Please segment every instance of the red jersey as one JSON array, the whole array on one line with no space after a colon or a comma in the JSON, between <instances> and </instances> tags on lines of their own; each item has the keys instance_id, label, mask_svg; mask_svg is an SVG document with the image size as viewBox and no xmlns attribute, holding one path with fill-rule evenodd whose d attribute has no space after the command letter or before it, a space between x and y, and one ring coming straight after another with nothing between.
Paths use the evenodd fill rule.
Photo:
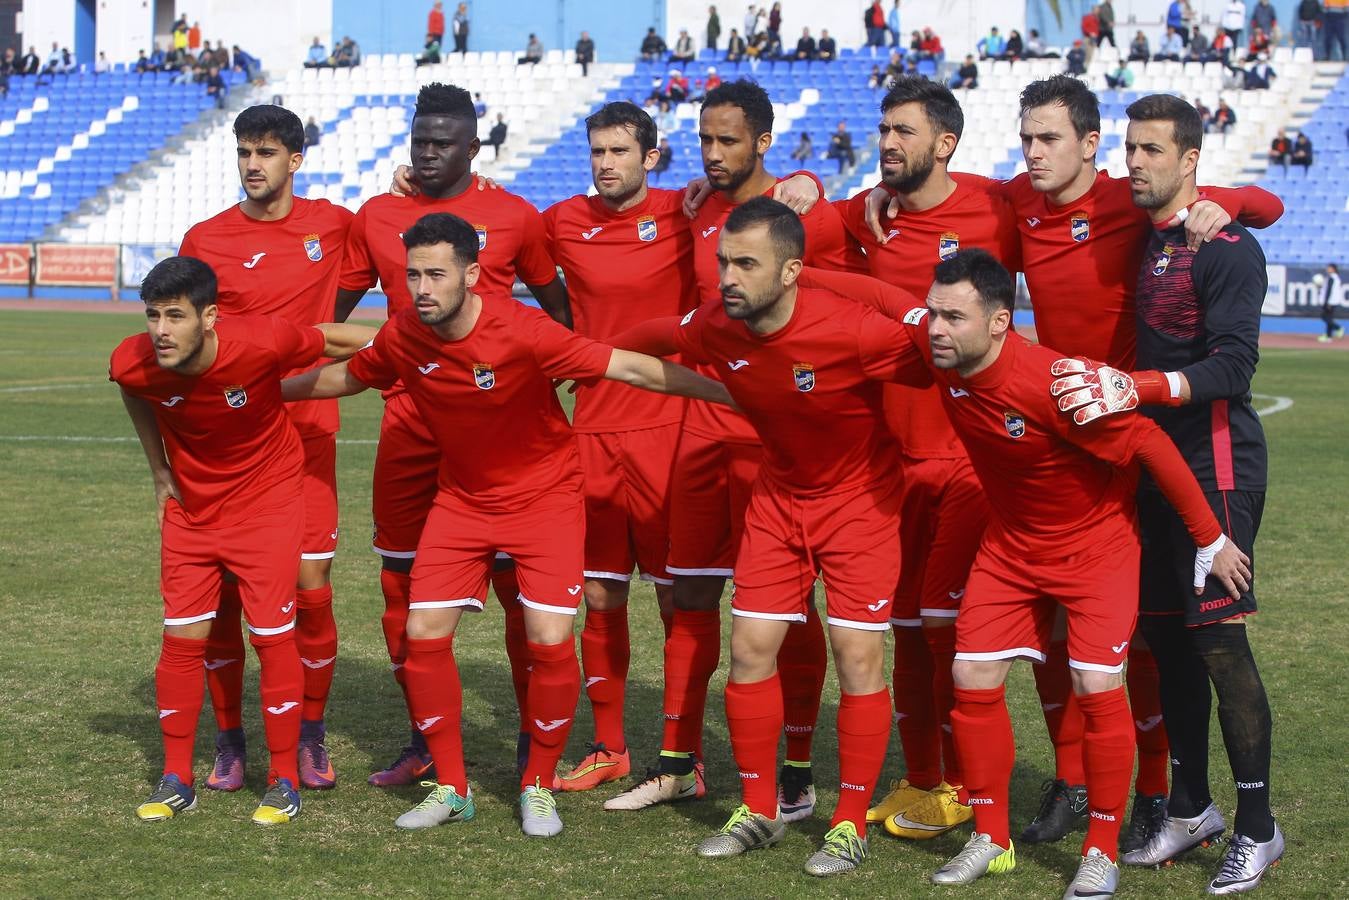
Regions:
<instances>
[{"instance_id":1,"label":"red jersey","mask_svg":"<svg viewBox=\"0 0 1349 900\"><path fill-rule=\"evenodd\" d=\"M882 381L908 380L919 384L928 382L925 364L903 325L858 303L827 291L800 287L791 320L771 335L755 335L744 322L728 317L720 300L708 301L683 319L674 341L681 354L713 367L764 442L763 474L783 489L799 496L817 496L893 482L898 476L898 448L881 423Z\"/></svg>"},{"instance_id":2,"label":"red jersey","mask_svg":"<svg viewBox=\"0 0 1349 900\"><path fill-rule=\"evenodd\" d=\"M1135 290L1143 253L1152 228L1148 211L1134 205L1128 179L1112 178L1102 169L1091 189L1083 197L1062 207L1052 206L1046 194L1034 190L1025 172L1004 183L969 175L956 176L1006 196L1015 209L1022 250L1023 266L1035 316L1038 341L1065 354L1081 355L1129 370L1134 366L1136 346ZM1201 197L1217 202L1233 217L1260 228L1273 223L1283 213L1280 200L1259 188L1230 189L1201 187Z\"/></svg>"},{"instance_id":3,"label":"red jersey","mask_svg":"<svg viewBox=\"0 0 1349 900\"><path fill-rule=\"evenodd\" d=\"M1020 247L1013 210L1005 200L971 185L958 183L953 193L937 206L918 212L902 211L896 219L881 222L890 237L885 245L876 240L865 221L866 192L836 203L848 232L864 249L870 274L919 298L925 298L932 283L935 264L963 249L978 248L988 251L1014 273L1020 270ZM901 385L886 386L885 417L907 457L921 459L965 457L965 451L946 417L940 398L933 387L920 390Z\"/></svg>"},{"instance_id":4,"label":"red jersey","mask_svg":"<svg viewBox=\"0 0 1349 900\"><path fill-rule=\"evenodd\" d=\"M682 210L682 191L649 189L646 199L631 209L612 212L598 196L575 196L554 205L543 214L552 256L564 271L577 334L605 340L645 320L680 315L697 305L698 297L692 270L692 237ZM575 432L608 433L673 425L683 420L684 399L651 392L606 380L578 390L572 419Z\"/></svg>"},{"instance_id":5,"label":"red jersey","mask_svg":"<svg viewBox=\"0 0 1349 900\"><path fill-rule=\"evenodd\" d=\"M406 279L406 252L401 235L424 215L441 212L451 213L472 224L478 235L481 273L474 291L479 294L510 297L517 276L528 285L544 285L553 282L557 272L548 250L542 216L523 198L502 190L479 191L473 186L455 197L436 199L423 196L376 195L364 203L355 217L339 286L347 290L369 290L379 281L386 295L389 319L413 306Z\"/></svg>"},{"instance_id":6,"label":"red jersey","mask_svg":"<svg viewBox=\"0 0 1349 900\"><path fill-rule=\"evenodd\" d=\"M341 273L353 213L326 200L310 200L296 197L289 215L279 220L263 221L250 218L236 205L193 226L184 237L178 255L198 258L212 266L218 281L218 304L222 316L280 316L297 325L304 326L333 321L337 281ZM287 410L302 436L329 435L339 431L339 409L337 400L315 400L287 404Z\"/></svg>"},{"instance_id":7,"label":"red jersey","mask_svg":"<svg viewBox=\"0 0 1349 900\"><path fill-rule=\"evenodd\" d=\"M603 376L609 364L613 348L575 334L537 310L505 297L481 296L482 310L470 334L458 341L444 341L409 308L386 322L372 342L348 361L350 375L371 386L384 389L401 380L442 452L438 486L463 504L490 511L514 511L526 507L541 494L557 490L580 490L581 470L574 437L553 386L553 379L595 380Z\"/></svg>"},{"instance_id":8,"label":"red jersey","mask_svg":"<svg viewBox=\"0 0 1349 900\"><path fill-rule=\"evenodd\" d=\"M823 199L825 191L820 187L821 200L801 219L806 233L804 264L830 269L859 272L865 271L865 262L848 236L837 211ZM721 228L735 205L718 193L712 193L700 207L695 217L689 224L694 244L694 265L700 302L720 297L720 277L716 254ZM724 406L697 401L689 401L685 425L689 431L712 440L737 443L758 443L759 439L745 418ZM701 374L720 378L721 372L699 369ZM771 196L771 189L762 195Z\"/></svg>"},{"instance_id":9,"label":"red jersey","mask_svg":"<svg viewBox=\"0 0 1349 900\"><path fill-rule=\"evenodd\" d=\"M292 483L298 494L304 461L301 439L286 414L280 391L280 380L290 372L310 366L323 354L324 334L313 327L300 327L280 317L237 316L219 320L214 328L218 345L216 360L202 375L186 376L159 366L150 336L144 333L124 339L110 357L109 378L129 394L152 405L187 518L194 526L211 527L236 524L247 519L274 488Z\"/></svg>"}]
</instances>

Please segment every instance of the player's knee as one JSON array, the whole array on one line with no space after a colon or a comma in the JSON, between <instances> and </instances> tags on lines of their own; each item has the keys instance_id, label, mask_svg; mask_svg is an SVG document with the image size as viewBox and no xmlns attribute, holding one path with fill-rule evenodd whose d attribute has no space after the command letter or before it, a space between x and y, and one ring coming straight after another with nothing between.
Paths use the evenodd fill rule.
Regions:
<instances>
[{"instance_id":1,"label":"player's knee","mask_svg":"<svg viewBox=\"0 0 1349 900\"><path fill-rule=\"evenodd\" d=\"M955 687L970 690L981 690L998 688L1004 682L1010 663L1002 661L991 661L956 659L951 667Z\"/></svg>"},{"instance_id":2,"label":"player's knee","mask_svg":"<svg viewBox=\"0 0 1349 900\"><path fill-rule=\"evenodd\" d=\"M181 625L165 625L163 630L165 635L190 640L206 640L210 635L214 619L209 619L204 621Z\"/></svg>"},{"instance_id":3,"label":"player's knee","mask_svg":"<svg viewBox=\"0 0 1349 900\"><path fill-rule=\"evenodd\" d=\"M687 611L710 611L718 608L724 588L725 579L715 577L697 576L675 576L672 588L672 596L675 609Z\"/></svg>"},{"instance_id":4,"label":"player's knee","mask_svg":"<svg viewBox=\"0 0 1349 900\"><path fill-rule=\"evenodd\" d=\"M397 558L386 556L381 556L381 562L382 568L387 571L402 574L409 574L413 568L414 558Z\"/></svg>"},{"instance_id":5,"label":"player's knee","mask_svg":"<svg viewBox=\"0 0 1349 900\"><path fill-rule=\"evenodd\" d=\"M1070 675L1074 693L1080 695L1103 693L1119 688L1123 683L1123 672L1104 672L1070 668Z\"/></svg>"},{"instance_id":6,"label":"player's knee","mask_svg":"<svg viewBox=\"0 0 1349 900\"><path fill-rule=\"evenodd\" d=\"M956 616L945 617L941 616L922 616L922 629L953 629L956 623Z\"/></svg>"},{"instance_id":7,"label":"player's knee","mask_svg":"<svg viewBox=\"0 0 1349 900\"><path fill-rule=\"evenodd\" d=\"M312 590L324 587L330 583L332 561L331 557L322 559L302 559L300 564L297 587L302 590Z\"/></svg>"},{"instance_id":8,"label":"player's knee","mask_svg":"<svg viewBox=\"0 0 1349 900\"><path fill-rule=\"evenodd\" d=\"M885 686L884 665L884 632L845 628L833 625L830 629L830 640L833 650L836 671L842 691L849 694L869 694L880 690Z\"/></svg>"},{"instance_id":9,"label":"player's knee","mask_svg":"<svg viewBox=\"0 0 1349 900\"><path fill-rule=\"evenodd\" d=\"M257 649L262 649L282 645L288 642L293 642L295 638L295 629L291 628L275 633L269 633L273 629L265 629L256 631L250 626L248 638L250 645Z\"/></svg>"},{"instance_id":10,"label":"player's knee","mask_svg":"<svg viewBox=\"0 0 1349 900\"><path fill-rule=\"evenodd\" d=\"M406 631L409 640L433 640L445 637L453 633L458 620L458 609L411 609L407 618Z\"/></svg>"},{"instance_id":11,"label":"player's knee","mask_svg":"<svg viewBox=\"0 0 1349 900\"><path fill-rule=\"evenodd\" d=\"M575 615L543 611L526 606L524 610L524 622L527 640L531 643L542 645L553 645L572 639L575 619Z\"/></svg>"},{"instance_id":12,"label":"player's knee","mask_svg":"<svg viewBox=\"0 0 1349 900\"><path fill-rule=\"evenodd\" d=\"M629 595L629 583L614 579L587 579L584 584L584 595L586 603L588 609L605 610L621 608L627 604Z\"/></svg>"}]
</instances>

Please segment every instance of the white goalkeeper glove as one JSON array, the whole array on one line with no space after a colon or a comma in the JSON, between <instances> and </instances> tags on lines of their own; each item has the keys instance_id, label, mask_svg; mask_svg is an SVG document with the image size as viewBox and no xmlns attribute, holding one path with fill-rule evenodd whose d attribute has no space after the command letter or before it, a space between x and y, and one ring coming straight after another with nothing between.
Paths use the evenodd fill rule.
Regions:
<instances>
[{"instance_id":1,"label":"white goalkeeper glove","mask_svg":"<svg viewBox=\"0 0 1349 900\"><path fill-rule=\"evenodd\" d=\"M1085 425L1102 416L1134 409L1139 405L1139 395L1133 379L1129 373L1081 357L1057 359L1051 366L1051 374L1057 377L1050 387L1051 395L1057 399L1059 411L1072 412L1074 422L1079 425Z\"/></svg>"}]
</instances>

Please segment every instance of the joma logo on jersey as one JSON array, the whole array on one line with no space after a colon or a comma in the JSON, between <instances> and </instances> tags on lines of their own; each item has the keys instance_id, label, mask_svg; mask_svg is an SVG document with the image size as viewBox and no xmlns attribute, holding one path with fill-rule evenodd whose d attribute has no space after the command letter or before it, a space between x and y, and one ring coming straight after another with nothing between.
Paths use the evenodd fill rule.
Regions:
<instances>
[{"instance_id":1,"label":"joma logo on jersey","mask_svg":"<svg viewBox=\"0 0 1349 900\"><path fill-rule=\"evenodd\" d=\"M232 408L241 408L247 403L247 397L245 389L242 385L235 385L224 388L224 394L227 404Z\"/></svg>"},{"instance_id":2,"label":"joma logo on jersey","mask_svg":"<svg viewBox=\"0 0 1349 900\"><path fill-rule=\"evenodd\" d=\"M475 385L480 389L485 390L489 390L493 388L495 384L495 372L491 365L480 363L475 363L472 368Z\"/></svg>"},{"instance_id":3,"label":"joma logo on jersey","mask_svg":"<svg viewBox=\"0 0 1349 900\"><path fill-rule=\"evenodd\" d=\"M812 391L816 383L815 371L813 365L806 363L797 363L792 366L794 383L798 391L803 393Z\"/></svg>"},{"instance_id":4,"label":"joma logo on jersey","mask_svg":"<svg viewBox=\"0 0 1349 900\"><path fill-rule=\"evenodd\" d=\"M1153 276L1161 276L1166 272L1175 249L1169 244L1165 244L1155 263L1152 272Z\"/></svg>"},{"instance_id":5,"label":"joma logo on jersey","mask_svg":"<svg viewBox=\"0 0 1349 900\"><path fill-rule=\"evenodd\" d=\"M949 232L940 235L938 247L939 260L947 260L955 256L959 250L959 238L957 233Z\"/></svg>"},{"instance_id":6,"label":"joma logo on jersey","mask_svg":"<svg viewBox=\"0 0 1349 900\"><path fill-rule=\"evenodd\" d=\"M1004 412L1004 423L1007 434L1014 439L1022 437L1025 433L1025 423L1024 416L1016 411L1009 410Z\"/></svg>"},{"instance_id":7,"label":"joma logo on jersey","mask_svg":"<svg viewBox=\"0 0 1349 900\"><path fill-rule=\"evenodd\" d=\"M478 237L478 243L480 252L486 249L488 237L488 230L486 225L480 224L474 224L473 227Z\"/></svg>"},{"instance_id":8,"label":"joma logo on jersey","mask_svg":"<svg viewBox=\"0 0 1349 900\"><path fill-rule=\"evenodd\" d=\"M1089 219L1085 212L1076 212L1070 215L1070 232L1072 239L1076 242L1082 242L1087 240L1090 235Z\"/></svg>"},{"instance_id":9,"label":"joma logo on jersey","mask_svg":"<svg viewBox=\"0 0 1349 900\"><path fill-rule=\"evenodd\" d=\"M322 261L323 255L320 239L320 235L315 233L304 236L303 241L307 257L313 262Z\"/></svg>"},{"instance_id":10,"label":"joma logo on jersey","mask_svg":"<svg viewBox=\"0 0 1349 900\"><path fill-rule=\"evenodd\" d=\"M655 241L658 235L658 229L656 219L652 216L641 216L636 222L637 235L642 242L650 242Z\"/></svg>"}]
</instances>

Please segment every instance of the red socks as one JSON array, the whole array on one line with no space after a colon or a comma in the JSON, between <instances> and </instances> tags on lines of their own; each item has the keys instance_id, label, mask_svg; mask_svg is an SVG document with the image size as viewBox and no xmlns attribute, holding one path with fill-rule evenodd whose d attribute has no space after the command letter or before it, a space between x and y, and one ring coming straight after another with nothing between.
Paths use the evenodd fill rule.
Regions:
<instances>
[{"instance_id":1,"label":"red socks","mask_svg":"<svg viewBox=\"0 0 1349 900\"><path fill-rule=\"evenodd\" d=\"M1164 795L1168 793L1169 746L1161 709L1159 676L1156 661L1148 648L1135 643L1130 646L1126 676L1126 683L1134 724L1138 755L1138 767L1135 782L1135 792L1142 795Z\"/></svg>"},{"instance_id":2,"label":"red socks","mask_svg":"<svg viewBox=\"0 0 1349 900\"><path fill-rule=\"evenodd\" d=\"M573 640L569 638L559 644L545 645L529 642L527 646L533 664L528 693L531 738L529 758L521 780L522 789L538 782L546 788L550 788L570 732L580 689L580 673Z\"/></svg>"},{"instance_id":3,"label":"red socks","mask_svg":"<svg viewBox=\"0 0 1349 900\"><path fill-rule=\"evenodd\" d=\"M1087 770L1088 799L1090 810L1086 837L1081 850L1084 856L1092 846L1113 859L1117 858L1119 834L1123 823L1133 765L1134 735L1125 689L1120 687L1106 692L1078 695L1077 700L1085 720L1084 750Z\"/></svg>"},{"instance_id":4,"label":"red socks","mask_svg":"<svg viewBox=\"0 0 1349 900\"><path fill-rule=\"evenodd\" d=\"M827 648L823 625L815 608L812 604L808 610L806 623L791 624L776 657L783 699L786 740L786 761L810 763L814 728L817 720L827 667Z\"/></svg>"},{"instance_id":5,"label":"red socks","mask_svg":"<svg viewBox=\"0 0 1349 900\"><path fill-rule=\"evenodd\" d=\"M504 640L511 671L512 683L517 702L520 733L527 733L529 729L528 704L528 688L530 676L530 660L524 623L524 609L519 600L519 588L515 567L492 571L491 584L505 614Z\"/></svg>"},{"instance_id":6,"label":"red socks","mask_svg":"<svg viewBox=\"0 0 1349 900\"><path fill-rule=\"evenodd\" d=\"M587 609L581 639L582 660L586 679L586 691L592 707L596 742L605 744L610 751L620 753L626 750L624 731L624 712L625 686L629 668L630 654L627 605L607 610Z\"/></svg>"},{"instance_id":7,"label":"red socks","mask_svg":"<svg viewBox=\"0 0 1349 900\"><path fill-rule=\"evenodd\" d=\"M209 689L218 730L225 731L242 727L241 705L245 654L241 620L242 605L237 581L223 579L216 617L212 621L204 652L207 685Z\"/></svg>"},{"instance_id":8,"label":"red socks","mask_svg":"<svg viewBox=\"0 0 1349 900\"><path fill-rule=\"evenodd\" d=\"M728 682L725 692L725 705L733 754L741 781L743 801L752 812L773 818L777 811L776 761L779 738L783 728L783 689L778 673L766 679L749 683Z\"/></svg>"},{"instance_id":9,"label":"red socks","mask_svg":"<svg viewBox=\"0 0 1349 900\"><path fill-rule=\"evenodd\" d=\"M923 632L932 662L932 698L940 735L944 768L943 780L954 786L963 785L964 781L955 747L950 715L954 705L954 684L952 670L955 652L956 628L952 626L924 627Z\"/></svg>"},{"instance_id":10,"label":"red socks","mask_svg":"<svg viewBox=\"0 0 1349 900\"><path fill-rule=\"evenodd\" d=\"M916 626L894 626L894 664L892 680L895 718L901 742L907 778L915 786L926 790L936 787L941 780L941 744L934 705L934 677L933 664L924 629Z\"/></svg>"},{"instance_id":11,"label":"red socks","mask_svg":"<svg viewBox=\"0 0 1349 900\"><path fill-rule=\"evenodd\" d=\"M702 754L702 737L709 680L718 666L720 654L720 614L719 610L697 611L674 610L670 636L664 645L664 728L661 749L674 752Z\"/></svg>"},{"instance_id":12,"label":"red socks","mask_svg":"<svg viewBox=\"0 0 1349 900\"><path fill-rule=\"evenodd\" d=\"M858 695L842 693L838 709L837 722L840 786L838 802L831 823L831 827L850 820L860 834L865 834L867 810L884 760L889 736L888 717L891 708L889 692L883 689L870 694Z\"/></svg>"},{"instance_id":13,"label":"red socks","mask_svg":"<svg viewBox=\"0 0 1349 900\"><path fill-rule=\"evenodd\" d=\"M164 634L162 638L161 652L155 671L156 695L165 756L163 774L174 774L186 785L193 784L193 751L196 729L203 700L201 681L202 665L208 642L203 639L190 639ZM238 616L236 611L235 620L237 626Z\"/></svg>"},{"instance_id":14,"label":"red socks","mask_svg":"<svg viewBox=\"0 0 1349 900\"><path fill-rule=\"evenodd\" d=\"M381 624L395 678L407 699L406 678L404 668L407 656L406 624L409 610L411 574L382 569L380 573L380 583L385 602L385 610L381 618Z\"/></svg>"},{"instance_id":15,"label":"red socks","mask_svg":"<svg viewBox=\"0 0 1349 900\"><path fill-rule=\"evenodd\" d=\"M439 638L407 641L407 654L405 667L407 694L415 728L421 733L435 762L438 784L451 785L461 797L466 796L468 787L463 754L461 726L462 708L462 689L453 650L454 634Z\"/></svg>"},{"instance_id":16,"label":"red socks","mask_svg":"<svg viewBox=\"0 0 1349 900\"><path fill-rule=\"evenodd\" d=\"M249 634L260 664L260 692L266 741L271 757L271 768L277 777L289 779L292 785L298 787L297 757L304 683L303 670L292 630L278 635Z\"/></svg>"},{"instance_id":17,"label":"red socks","mask_svg":"<svg viewBox=\"0 0 1349 900\"><path fill-rule=\"evenodd\" d=\"M1036 686L1049 735L1055 749L1056 765L1056 777L1072 787L1086 784L1082 745L1084 725L1082 713L1074 699L1069 671L1066 640L1050 643L1046 661L1033 667Z\"/></svg>"},{"instance_id":18,"label":"red socks","mask_svg":"<svg viewBox=\"0 0 1349 900\"><path fill-rule=\"evenodd\" d=\"M333 613L331 584L317 588L296 590L297 608L295 643L303 665L304 698L302 719L306 721L319 721L323 718L334 675L338 641L337 629Z\"/></svg>"},{"instance_id":19,"label":"red socks","mask_svg":"<svg viewBox=\"0 0 1349 900\"><path fill-rule=\"evenodd\" d=\"M974 813L975 831L989 834L993 843L1004 848L1010 847L1008 795L1015 754L1015 746L1011 720L1005 702L1004 688L978 690L956 688L954 692L956 704L951 716L955 737L955 747L960 756L969 801Z\"/></svg>"}]
</instances>

